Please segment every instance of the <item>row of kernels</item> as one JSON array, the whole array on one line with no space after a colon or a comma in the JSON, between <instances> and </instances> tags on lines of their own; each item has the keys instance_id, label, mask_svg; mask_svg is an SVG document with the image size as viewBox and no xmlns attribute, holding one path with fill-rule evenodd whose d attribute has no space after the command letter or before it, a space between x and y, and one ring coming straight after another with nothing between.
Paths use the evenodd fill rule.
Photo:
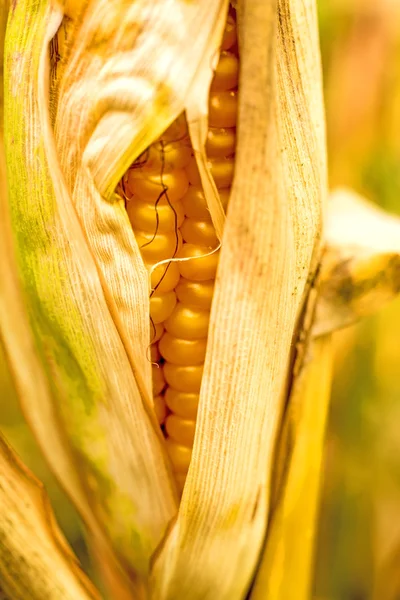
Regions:
<instances>
[{"instance_id":1,"label":"row of kernels","mask_svg":"<svg viewBox=\"0 0 400 600\"><path fill-rule=\"evenodd\" d=\"M180 257L194 257L191 261L179 263L179 269L182 277L175 291L179 301L169 319L164 323L166 330L159 343L160 352L165 360L163 371L168 386L165 391L165 401L171 413L166 419L167 447L176 474L178 485L183 486L190 461L195 432L196 417L207 342L209 319L219 252L211 252L217 247L218 242L201 186L201 182L195 158L193 156L186 166L190 186L182 201L185 217L180 230L184 241L182 248L179 252ZM233 178L236 135L237 95L235 89L238 79L238 60L236 55L229 50L236 42L235 23L230 16L224 35L223 48L212 85L209 106L209 126L206 148L208 164L221 197L222 205L226 207Z\"/></svg>"}]
</instances>

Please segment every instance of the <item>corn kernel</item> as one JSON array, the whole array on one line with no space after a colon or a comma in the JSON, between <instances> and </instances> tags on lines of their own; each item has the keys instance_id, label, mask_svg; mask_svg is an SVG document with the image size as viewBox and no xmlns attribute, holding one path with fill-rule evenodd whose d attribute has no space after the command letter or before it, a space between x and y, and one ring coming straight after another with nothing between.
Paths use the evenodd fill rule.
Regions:
<instances>
[{"instance_id":1,"label":"corn kernel","mask_svg":"<svg viewBox=\"0 0 400 600\"><path fill-rule=\"evenodd\" d=\"M207 156L210 158L218 157L219 158L230 156L235 153L236 143L236 130L233 128L210 128L207 133L206 150Z\"/></svg>"},{"instance_id":2,"label":"corn kernel","mask_svg":"<svg viewBox=\"0 0 400 600\"><path fill-rule=\"evenodd\" d=\"M161 323L155 324L151 322L150 325L150 343L155 343L159 341L163 334L165 329L163 323Z\"/></svg>"},{"instance_id":3,"label":"corn kernel","mask_svg":"<svg viewBox=\"0 0 400 600\"><path fill-rule=\"evenodd\" d=\"M143 201L136 199L133 201L128 201L126 209L131 223L134 230L141 230L153 233L162 233L174 231L182 225L184 218L184 209L180 200L172 205L168 203L167 198L163 198L155 205L154 203Z\"/></svg>"},{"instance_id":4,"label":"corn kernel","mask_svg":"<svg viewBox=\"0 0 400 600\"><path fill-rule=\"evenodd\" d=\"M186 118L184 113L181 113L177 118L160 137L159 139L167 143L183 140L187 137L188 133Z\"/></svg>"},{"instance_id":5,"label":"corn kernel","mask_svg":"<svg viewBox=\"0 0 400 600\"><path fill-rule=\"evenodd\" d=\"M195 281L204 281L215 278L219 256L219 250L211 253L211 249L207 247L193 244L184 243L181 249L176 255L180 258L191 258L194 260L177 262L181 275L187 279Z\"/></svg>"},{"instance_id":6,"label":"corn kernel","mask_svg":"<svg viewBox=\"0 0 400 600\"><path fill-rule=\"evenodd\" d=\"M169 263L161 264L154 268L154 269L151 273L151 289L156 291L162 293L168 292L174 290L178 283L180 279L180 274L178 266L176 262L171 262Z\"/></svg>"},{"instance_id":7,"label":"corn kernel","mask_svg":"<svg viewBox=\"0 0 400 600\"><path fill-rule=\"evenodd\" d=\"M186 480L186 472L185 474L179 473L175 473L175 478L178 490L179 493L182 494L184 489L184 487Z\"/></svg>"},{"instance_id":8,"label":"corn kernel","mask_svg":"<svg viewBox=\"0 0 400 600\"><path fill-rule=\"evenodd\" d=\"M227 128L235 127L237 118L237 91L227 91L225 92L216 92L211 94L209 102L209 123L210 127Z\"/></svg>"},{"instance_id":9,"label":"corn kernel","mask_svg":"<svg viewBox=\"0 0 400 600\"><path fill-rule=\"evenodd\" d=\"M165 386L166 382L163 371L163 369L158 366L154 365L152 365L152 375L153 395L155 396L160 395L163 390Z\"/></svg>"},{"instance_id":10,"label":"corn kernel","mask_svg":"<svg viewBox=\"0 0 400 600\"><path fill-rule=\"evenodd\" d=\"M177 442L187 446L191 447L193 444L195 433L195 428L196 424L194 420L183 419L178 416L170 414L166 419L165 423L166 431L171 438Z\"/></svg>"},{"instance_id":11,"label":"corn kernel","mask_svg":"<svg viewBox=\"0 0 400 600\"><path fill-rule=\"evenodd\" d=\"M184 210L185 215L188 217L204 219L209 219L211 218L210 214L203 191L201 186L196 186L190 185L188 191L182 199L182 203Z\"/></svg>"},{"instance_id":12,"label":"corn kernel","mask_svg":"<svg viewBox=\"0 0 400 600\"><path fill-rule=\"evenodd\" d=\"M181 392L171 387L167 387L165 394L165 400L168 407L172 412L184 418L191 419L195 419L197 414L199 401L199 394L186 392Z\"/></svg>"},{"instance_id":13,"label":"corn kernel","mask_svg":"<svg viewBox=\"0 0 400 600\"><path fill-rule=\"evenodd\" d=\"M232 52L222 51L219 60L211 87L211 91L227 91L237 87L239 72L239 60Z\"/></svg>"},{"instance_id":14,"label":"corn kernel","mask_svg":"<svg viewBox=\"0 0 400 600\"><path fill-rule=\"evenodd\" d=\"M163 367L164 375L165 379L170 386L179 391L195 393L200 393L201 382L204 366L203 364L197 365L191 365L187 366L183 365L176 365L172 363L166 362Z\"/></svg>"},{"instance_id":15,"label":"corn kernel","mask_svg":"<svg viewBox=\"0 0 400 600\"><path fill-rule=\"evenodd\" d=\"M189 184L185 169L176 169L162 173L160 172L149 172L143 169L131 169L128 174L128 186L132 194L138 198L148 203L153 203L162 198L167 198L171 204L181 199L185 195Z\"/></svg>"},{"instance_id":16,"label":"corn kernel","mask_svg":"<svg viewBox=\"0 0 400 600\"><path fill-rule=\"evenodd\" d=\"M221 45L221 50L227 50L231 48L235 44L237 37L236 28L236 24L234 19L232 15L228 15L226 24Z\"/></svg>"},{"instance_id":17,"label":"corn kernel","mask_svg":"<svg viewBox=\"0 0 400 600\"><path fill-rule=\"evenodd\" d=\"M153 144L138 158L138 162L143 170L147 170L160 173L174 169L181 169L185 167L189 161L191 156L191 147L189 137L181 140L167 142L163 140Z\"/></svg>"},{"instance_id":18,"label":"corn kernel","mask_svg":"<svg viewBox=\"0 0 400 600\"><path fill-rule=\"evenodd\" d=\"M189 466L191 458L192 453L192 449L177 443L168 437L165 443L167 451L174 469L178 473L187 473Z\"/></svg>"},{"instance_id":19,"label":"corn kernel","mask_svg":"<svg viewBox=\"0 0 400 600\"><path fill-rule=\"evenodd\" d=\"M169 318L164 323L166 330L174 337L186 339L199 339L207 337L210 315L209 311L194 307L188 307L178 302Z\"/></svg>"},{"instance_id":20,"label":"corn kernel","mask_svg":"<svg viewBox=\"0 0 400 600\"><path fill-rule=\"evenodd\" d=\"M150 301L150 317L154 324L163 323L171 314L175 307L176 303L176 295L174 291L163 293L156 292L151 296Z\"/></svg>"},{"instance_id":21,"label":"corn kernel","mask_svg":"<svg viewBox=\"0 0 400 600\"><path fill-rule=\"evenodd\" d=\"M154 343L151 345L150 352L151 360L153 363L157 363L160 360L161 356L158 346L158 343Z\"/></svg>"},{"instance_id":22,"label":"corn kernel","mask_svg":"<svg viewBox=\"0 0 400 600\"><path fill-rule=\"evenodd\" d=\"M141 252L144 262L154 264L160 261L170 258L180 250L182 242L182 237L179 230L175 232L160 233L155 235L152 233L144 231L135 231L135 236Z\"/></svg>"},{"instance_id":23,"label":"corn kernel","mask_svg":"<svg viewBox=\"0 0 400 600\"><path fill-rule=\"evenodd\" d=\"M217 188L225 188L230 186L233 180L234 168L234 157L229 157L227 158L214 158L208 161L207 165L215 182ZM198 170L195 158L193 156L187 167L187 174L191 185L196 186L201 186L201 181L200 174Z\"/></svg>"},{"instance_id":24,"label":"corn kernel","mask_svg":"<svg viewBox=\"0 0 400 600\"><path fill-rule=\"evenodd\" d=\"M202 219L203 220L207 220L211 219L210 211L209 211L204 194L200 186L196 186L190 185L187 193L182 199L182 203L186 217ZM230 190L226 189L221 189L219 192L220 199L224 209L226 208L230 194Z\"/></svg>"},{"instance_id":25,"label":"corn kernel","mask_svg":"<svg viewBox=\"0 0 400 600\"><path fill-rule=\"evenodd\" d=\"M167 416L167 409L165 401L163 396L162 395L158 395L154 397L154 408L156 415L157 418L160 425L163 424Z\"/></svg>"},{"instance_id":26,"label":"corn kernel","mask_svg":"<svg viewBox=\"0 0 400 600\"><path fill-rule=\"evenodd\" d=\"M208 246L216 246L218 243L218 239L215 232L215 229L211 221L202 221L190 218L186 218L182 225L181 230L182 236L184 241L193 244Z\"/></svg>"},{"instance_id":27,"label":"corn kernel","mask_svg":"<svg viewBox=\"0 0 400 600\"><path fill-rule=\"evenodd\" d=\"M177 338L166 332L161 339L159 343L159 350L164 359L174 364L189 365L194 365L203 363L205 358L207 342L206 338L191 340Z\"/></svg>"},{"instance_id":28,"label":"corn kernel","mask_svg":"<svg viewBox=\"0 0 400 600\"><path fill-rule=\"evenodd\" d=\"M210 310L214 291L215 279L200 282L188 280L182 277L179 283L176 287L175 292L180 302L186 305Z\"/></svg>"}]
</instances>

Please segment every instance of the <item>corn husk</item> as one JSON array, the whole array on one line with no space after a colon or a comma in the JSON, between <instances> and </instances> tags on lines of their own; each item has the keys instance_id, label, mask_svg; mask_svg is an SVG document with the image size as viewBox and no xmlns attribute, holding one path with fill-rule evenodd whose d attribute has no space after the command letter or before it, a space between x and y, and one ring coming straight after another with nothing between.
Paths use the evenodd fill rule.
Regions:
<instances>
[{"instance_id":1,"label":"corn husk","mask_svg":"<svg viewBox=\"0 0 400 600\"><path fill-rule=\"evenodd\" d=\"M177 496L152 404L150 364L145 356L149 339L147 275L121 199L114 194L115 185L131 162L182 112L202 62L205 49L218 43L214 31L216 23L221 34L228 2L188 3L183 1L127 3L123 1L69 4L65 7L71 19L65 20L59 3L26 1L13 4L10 11L5 52L5 129L9 207L2 201L2 285L5 292L2 296L2 329L7 356L19 392L24 413L50 465L76 505L107 561L133 578L146 578L150 559L177 510ZM48 45L60 26L61 61L49 62ZM173 24L174 36L168 35Z\"/></svg>"},{"instance_id":2,"label":"corn husk","mask_svg":"<svg viewBox=\"0 0 400 600\"><path fill-rule=\"evenodd\" d=\"M154 598L243 598L256 568L268 521L273 449L287 387L292 342L308 285L308 279L318 262L321 219L321 203L326 186L321 81L317 47L315 6L310 3L279 2L279 29L277 7L273 2L251 0L238 3L241 68L237 151L234 182L224 229L200 400L193 454L177 520L156 560L153 574Z\"/></svg>"},{"instance_id":3,"label":"corn husk","mask_svg":"<svg viewBox=\"0 0 400 600\"><path fill-rule=\"evenodd\" d=\"M273 600L306 600L310 599L312 580L323 460L325 432L329 403L332 376L333 350L331 336L327 335L314 341L308 349L307 360L295 381L284 420L285 435L281 438L286 449L291 448L286 456L285 472L282 485L270 518L266 540L260 563L250 596L250 600L260 600L266 598Z\"/></svg>"},{"instance_id":4,"label":"corn husk","mask_svg":"<svg viewBox=\"0 0 400 600\"><path fill-rule=\"evenodd\" d=\"M317 311L313 331L315 337L352 324L363 317L373 314L396 296L400 290L400 219L383 211L354 192L346 189L338 189L331 194L327 213L326 242L327 246L321 266L321 283Z\"/></svg>"},{"instance_id":5,"label":"corn husk","mask_svg":"<svg viewBox=\"0 0 400 600\"><path fill-rule=\"evenodd\" d=\"M0 594L5 598L28 598L35 600L100 600L100 595L81 570L76 558L57 527L48 499L42 486L24 466L4 440L0 437Z\"/></svg>"},{"instance_id":6,"label":"corn husk","mask_svg":"<svg viewBox=\"0 0 400 600\"><path fill-rule=\"evenodd\" d=\"M0 435L0 595L5 598L25 598L29 596L33 600L41 600L45 597L49 600L93 600L101 598L97 591L81 570L78 562L58 528L43 486L26 468ZM7 199L6 170L3 137L3 72L1 67L0 77L0 217L2 225L8 225L4 209ZM2 283L0 298L0 309L3 310L4 294L9 294L12 298L16 279L11 277L10 270L5 271L3 259L0 263L0 276ZM0 3L0 65L3 66L4 36L8 6L8 1ZM5 236L11 234L8 229L3 228L0 238L0 251L3 256L12 261L12 257L4 253L7 248ZM2 402L9 401L13 391L6 377L5 385L2 389ZM0 341L0 360L3 361L3 336L8 333L2 329ZM24 380L29 381L32 374L27 364ZM8 318L18 317L18 310L8 314ZM34 382L40 391L41 383L40 379ZM4 365L0 364L0 373L3 374ZM19 322L15 321L14 325L18 330ZM29 338L24 340L28 347Z\"/></svg>"}]
</instances>

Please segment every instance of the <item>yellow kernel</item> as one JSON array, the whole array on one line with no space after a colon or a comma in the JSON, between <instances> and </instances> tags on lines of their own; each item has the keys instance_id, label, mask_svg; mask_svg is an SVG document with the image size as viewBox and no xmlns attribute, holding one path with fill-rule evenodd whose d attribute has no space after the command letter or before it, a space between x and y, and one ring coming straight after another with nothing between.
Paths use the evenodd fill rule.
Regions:
<instances>
[{"instance_id":1,"label":"yellow kernel","mask_svg":"<svg viewBox=\"0 0 400 600\"><path fill-rule=\"evenodd\" d=\"M165 329L163 324L161 323L155 324L150 322L150 343L155 343L159 341L163 334Z\"/></svg>"},{"instance_id":2,"label":"yellow kernel","mask_svg":"<svg viewBox=\"0 0 400 600\"><path fill-rule=\"evenodd\" d=\"M150 301L150 317L153 323L155 324L163 322L170 316L176 304L176 296L174 290L169 292L163 293L156 292L151 296Z\"/></svg>"},{"instance_id":3,"label":"yellow kernel","mask_svg":"<svg viewBox=\"0 0 400 600\"><path fill-rule=\"evenodd\" d=\"M194 420L182 419L181 417L174 415L170 415L166 418L165 425L167 434L175 441L189 447L193 446L195 431L196 422Z\"/></svg>"},{"instance_id":4,"label":"yellow kernel","mask_svg":"<svg viewBox=\"0 0 400 600\"><path fill-rule=\"evenodd\" d=\"M184 241L189 243L210 246L216 246L218 243L218 239L215 232L215 229L211 221L201 221L191 218L186 218L181 227L182 236Z\"/></svg>"},{"instance_id":5,"label":"yellow kernel","mask_svg":"<svg viewBox=\"0 0 400 600\"><path fill-rule=\"evenodd\" d=\"M163 371L163 368L152 364L152 377L153 395L156 396L160 394L164 388L166 383Z\"/></svg>"},{"instance_id":6,"label":"yellow kernel","mask_svg":"<svg viewBox=\"0 0 400 600\"><path fill-rule=\"evenodd\" d=\"M153 343L151 346L150 350L151 354L151 360L153 363L157 363L160 360L161 356L160 351L159 353L158 343Z\"/></svg>"},{"instance_id":7,"label":"yellow kernel","mask_svg":"<svg viewBox=\"0 0 400 600\"><path fill-rule=\"evenodd\" d=\"M177 253L181 247L182 239L180 231L155 234L143 231L135 231L135 236L141 252L144 262L154 264L160 261L173 257L175 253Z\"/></svg>"},{"instance_id":8,"label":"yellow kernel","mask_svg":"<svg viewBox=\"0 0 400 600\"><path fill-rule=\"evenodd\" d=\"M163 367L164 375L165 379L170 386L179 391L196 393L200 392L201 383L204 366L203 364L199 365L176 365L172 363L166 362Z\"/></svg>"},{"instance_id":9,"label":"yellow kernel","mask_svg":"<svg viewBox=\"0 0 400 600\"><path fill-rule=\"evenodd\" d=\"M175 337L187 339L197 339L206 338L208 330L210 314L208 310L204 310L200 308L192 307L188 307L178 302L175 307L170 317L164 323L166 330Z\"/></svg>"},{"instance_id":10,"label":"yellow kernel","mask_svg":"<svg viewBox=\"0 0 400 600\"><path fill-rule=\"evenodd\" d=\"M167 171L174 169L183 169L189 161L191 156L191 147L189 138L184 138L183 140L167 142L162 141L156 142L149 147L137 160L143 170L156 172Z\"/></svg>"},{"instance_id":11,"label":"yellow kernel","mask_svg":"<svg viewBox=\"0 0 400 600\"><path fill-rule=\"evenodd\" d=\"M132 201L128 201L126 209L133 229L141 230L153 233L162 233L174 231L180 227L184 219L184 208L180 201L170 205L166 199L162 198L159 202L155 204L137 199Z\"/></svg>"},{"instance_id":12,"label":"yellow kernel","mask_svg":"<svg viewBox=\"0 0 400 600\"><path fill-rule=\"evenodd\" d=\"M219 60L214 76L211 87L211 91L228 91L238 86L239 66L239 60L232 52L222 51Z\"/></svg>"},{"instance_id":13,"label":"yellow kernel","mask_svg":"<svg viewBox=\"0 0 400 600\"><path fill-rule=\"evenodd\" d=\"M222 189L219 189L218 191L222 206L226 210L230 196L231 190L230 188L226 188Z\"/></svg>"},{"instance_id":14,"label":"yellow kernel","mask_svg":"<svg viewBox=\"0 0 400 600\"><path fill-rule=\"evenodd\" d=\"M210 310L214 291L215 279L199 282L191 281L182 277L179 283L176 287L175 292L179 301L186 305Z\"/></svg>"},{"instance_id":15,"label":"yellow kernel","mask_svg":"<svg viewBox=\"0 0 400 600\"><path fill-rule=\"evenodd\" d=\"M197 415L199 400L199 394L186 392L181 392L173 388L168 386L165 392L165 401L169 409L174 413L184 418L195 419Z\"/></svg>"},{"instance_id":16,"label":"yellow kernel","mask_svg":"<svg viewBox=\"0 0 400 600\"><path fill-rule=\"evenodd\" d=\"M211 158L218 157L226 157L234 154L236 145L236 130L233 128L209 128L207 133L206 150L207 156Z\"/></svg>"},{"instance_id":17,"label":"yellow kernel","mask_svg":"<svg viewBox=\"0 0 400 600\"><path fill-rule=\"evenodd\" d=\"M187 193L182 200L182 204L184 208L185 216L192 218L197 218L203 220L210 220L211 216L201 186L194 186L190 185ZM223 208L225 209L227 206L230 194L230 189L222 189L218 191Z\"/></svg>"},{"instance_id":18,"label":"yellow kernel","mask_svg":"<svg viewBox=\"0 0 400 600\"><path fill-rule=\"evenodd\" d=\"M179 282L180 278L180 274L178 266L176 262L171 262L169 263L161 264L154 268L151 274L151 289L161 293L163 293L174 290Z\"/></svg>"},{"instance_id":19,"label":"yellow kernel","mask_svg":"<svg viewBox=\"0 0 400 600\"><path fill-rule=\"evenodd\" d=\"M162 395L158 395L154 397L154 409L159 423L161 426L164 422L166 418L167 414L167 409L165 401L163 396Z\"/></svg>"},{"instance_id":20,"label":"yellow kernel","mask_svg":"<svg viewBox=\"0 0 400 600\"><path fill-rule=\"evenodd\" d=\"M181 113L169 127L165 131L160 137L159 139L165 142L173 142L184 139L188 135L188 131L186 119L185 114Z\"/></svg>"},{"instance_id":21,"label":"yellow kernel","mask_svg":"<svg viewBox=\"0 0 400 600\"><path fill-rule=\"evenodd\" d=\"M215 278L218 264L219 250L208 254L212 251L209 247L192 244L184 243L177 255L180 258L192 258L192 260L180 261L178 263L179 270L182 276L189 280L198 281L204 281Z\"/></svg>"},{"instance_id":22,"label":"yellow kernel","mask_svg":"<svg viewBox=\"0 0 400 600\"><path fill-rule=\"evenodd\" d=\"M168 437L165 443L167 451L174 469L178 473L187 473L189 466L191 458L192 453L192 449L177 443L173 440Z\"/></svg>"},{"instance_id":23,"label":"yellow kernel","mask_svg":"<svg viewBox=\"0 0 400 600\"><path fill-rule=\"evenodd\" d=\"M233 180L234 170L234 157L230 157L226 158L214 158L208 162L210 169L216 185L218 189L222 188L226 188L231 186Z\"/></svg>"},{"instance_id":24,"label":"yellow kernel","mask_svg":"<svg viewBox=\"0 0 400 600\"><path fill-rule=\"evenodd\" d=\"M190 185L188 191L182 199L182 203L186 217L190 217L204 219L209 219L211 218L210 214L203 191L201 186L196 186Z\"/></svg>"},{"instance_id":25,"label":"yellow kernel","mask_svg":"<svg viewBox=\"0 0 400 600\"><path fill-rule=\"evenodd\" d=\"M221 45L221 50L227 50L232 47L235 43L237 38L236 29L236 24L234 19L232 15L228 15L227 22L225 28Z\"/></svg>"},{"instance_id":26,"label":"yellow kernel","mask_svg":"<svg viewBox=\"0 0 400 600\"><path fill-rule=\"evenodd\" d=\"M165 332L159 343L159 350L164 359L174 364L189 365L194 365L204 363L205 356L206 352L207 340L206 338L190 340L176 337L167 332Z\"/></svg>"},{"instance_id":27,"label":"yellow kernel","mask_svg":"<svg viewBox=\"0 0 400 600\"><path fill-rule=\"evenodd\" d=\"M129 188L132 194L140 199L154 204L158 200L165 197L171 203L177 202L184 196L188 188L189 183L186 173L184 169L176 169L164 172L154 172L136 168L129 171L127 180Z\"/></svg>"},{"instance_id":28,"label":"yellow kernel","mask_svg":"<svg viewBox=\"0 0 400 600\"><path fill-rule=\"evenodd\" d=\"M184 487L186 480L186 472L185 474L181 473L175 473L175 478L179 494L182 494L184 489Z\"/></svg>"},{"instance_id":29,"label":"yellow kernel","mask_svg":"<svg viewBox=\"0 0 400 600\"><path fill-rule=\"evenodd\" d=\"M200 187L201 185L201 179L196 160L194 156L193 156L190 161L186 168L186 172L190 183L190 185Z\"/></svg>"},{"instance_id":30,"label":"yellow kernel","mask_svg":"<svg viewBox=\"0 0 400 600\"><path fill-rule=\"evenodd\" d=\"M234 168L234 157L226 157L224 158L214 158L208 161L207 164L214 179L217 188L225 188L230 186L233 180ZM196 186L201 186L201 181L195 158L193 157L188 165L187 170L188 177L191 185Z\"/></svg>"},{"instance_id":31,"label":"yellow kernel","mask_svg":"<svg viewBox=\"0 0 400 600\"><path fill-rule=\"evenodd\" d=\"M209 127L226 128L235 127L237 119L237 91L223 91L221 92L216 92L210 95L209 106Z\"/></svg>"}]
</instances>

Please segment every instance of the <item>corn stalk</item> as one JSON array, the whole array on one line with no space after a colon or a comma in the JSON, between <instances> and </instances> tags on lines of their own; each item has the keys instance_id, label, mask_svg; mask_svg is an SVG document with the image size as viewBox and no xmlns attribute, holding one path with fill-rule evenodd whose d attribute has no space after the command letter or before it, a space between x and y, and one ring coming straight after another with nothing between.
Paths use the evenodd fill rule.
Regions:
<instances>
[{"instance_id":1,"label":"corn stalk","mask_svg":"<svg viewBox=\"0 0 400 600\"><path fill-rule=\"evenodd\" d=\"M323 238L322 221L327 188L323 105L315 3L310 0L241 0L237 3L240 73L235 175L226 216L206 161L207 98L228 8L228 1L144 0L93 0L81 3L40 0L18 0L10 4L4 55L4 138L8 191L1 195L0 298L1 334L24 414L50 466L82 516L111 594L113 598L227 598L262 597L307 599L309 592L324 432L329 397L331 331L361 314L357 307L339 307L340 285L328 267L341 264L342 236ZM147 349L150 337L147 272L117 187L126 170L184 110L211 217L221 248L212 307L192 458L180 504L172 471L154 409ZM357 290L357 270L350 287Z\"/></svg>"}]
</instances>

